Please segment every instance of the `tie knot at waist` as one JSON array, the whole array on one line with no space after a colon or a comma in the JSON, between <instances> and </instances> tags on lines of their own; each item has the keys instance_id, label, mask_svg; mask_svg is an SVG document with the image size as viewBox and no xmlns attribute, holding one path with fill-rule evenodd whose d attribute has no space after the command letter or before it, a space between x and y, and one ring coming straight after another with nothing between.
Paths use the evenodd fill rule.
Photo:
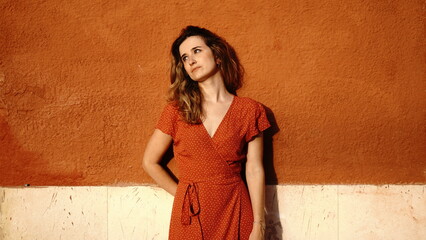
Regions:
<instances>
[{"instance_id":1,"label":"tie knot at waist","mask_svg":"<svg viewBox=\"0 0 426 240\"><path fill-rule=\"evenodd\" d=\"M213 177L204 179L192 180L181 179L179 182L184 184L185 188L184 198L183 201L181 217L181 221L183 225L191 225L191 217L196 216L200 213L200 204L199 200L197 184L199 183L203 183L207 182L215 185L232 184L242 180L240 174L228 174L226 175L220 175Z\"/></svg>"},{"instance_id":2,"label":"tie knot at waist","mask_svg":"<svg viewBox=\"0 0 426 240\"><path fill-rule=\"evenodd\" d=\"M195 183L193 182L185 182L186 186L186 187L182 208L181 221L183 225L190 225L191 223L191 217L198 215L200 211L200 206L198 196L198 190Z\"/></svg>"}]
</instances>

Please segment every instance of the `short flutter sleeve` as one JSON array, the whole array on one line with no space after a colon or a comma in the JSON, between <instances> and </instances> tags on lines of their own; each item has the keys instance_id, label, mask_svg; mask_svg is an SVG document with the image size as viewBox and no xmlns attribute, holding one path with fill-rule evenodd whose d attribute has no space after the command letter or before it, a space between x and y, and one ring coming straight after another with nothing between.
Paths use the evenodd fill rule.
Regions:
<instances>
[{"instance_id":1,"label":"short flutter sleeve","mask_svg":"<svg viewBox=\"0 0 426 240\"><path fill-rule=\"evenodd\" d=\"M256 136L271 126L267 118L266 112L264 108L260 103L256 103L253 107L253 113L251 119L250 118L249 124L246 135L246 142L250 141Z\"/></svg>"},{"instance_id":2,"label":"short flutter sleeve","mask_svg":"<svg viewBox=\"0 0 426 240\"><path fill-rule=\"evenodd\" d=\"M160 130L164 133L169 135L173 138L175 137L177 118L178 120L178 111L175 106L171 103L168 103L164 108L159 118L155 127L156 128Z\"/></svg>"}]
</instances>

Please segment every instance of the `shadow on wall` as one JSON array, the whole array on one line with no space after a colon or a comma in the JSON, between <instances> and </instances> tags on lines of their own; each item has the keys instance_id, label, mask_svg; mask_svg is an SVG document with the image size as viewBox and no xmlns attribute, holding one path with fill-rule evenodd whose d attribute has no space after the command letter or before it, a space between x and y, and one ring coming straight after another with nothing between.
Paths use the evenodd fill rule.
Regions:
<instances>
[{"instance_id":1,"label":"shadow on wall","mask_svg":"<svg viewBox=\"0 0 426 240\"><path fill-rule=\"evenodd\" d=\"M78 173L67 175L61 172L53 173L49 172L50 169L48 159L42 159L42 153L38 153L30 151L24 149L23 144L15 137L9 124L6 118L0 116L0 178L0 186L38 186L61 185L65 182L72 184L77 184L81 182L83 178L82 174Z\"/></svg>"},{"instance_id":2,"label":"shadow on wall","mask_svg":"<svg viewBox=\"0 0 426 240\"><path fill-rule=\"evenodd\" d=\"M267 117L271 125L271 127L264 132L264 153L263 160L264 158L265 177L266 185L268 185L266 189L266 196L265 203L266 211L265 222L266 220L265 239L268 240L282 240L283 230L280 218L277 195L277 187L278 181L274 165L273 158L274 160L273 151L273 135L280 131L274 115L271 109L265 106L264 107L267 113Z\"/></svg>"},{"instance_id":3,"label":"shadow on wall","mask_svg":"<svg viewBox=\"0 0 426 240\"><path fill-rule=\"evenodd\" d=\"M23 186L26 184L30 184L33 179L33 174L30 174L34 166L34 164L41 163L42 159L34 153L24 150L18 140L14 137L12 132L8 123L4 117L0 116L0 147L1 151L0 158L0 186Z\"/></svg>"},{"instance_id":4,"label":"shadow on wall","mask_svg":"<svg viewBox=\"0 0 426 240\"><path fill-rule=\"evenodd\" d=\"M264 131L264 154L263 158L264 160L265 176L265 180L267 185L277 185L278 181L275 169L273 162L274 157L273 154L273 135L280 131L274 115L271 109L265 106L264 107L266 111L267 117L271 125L272 126L268 129Z\"/></svg>"}]
</instances>

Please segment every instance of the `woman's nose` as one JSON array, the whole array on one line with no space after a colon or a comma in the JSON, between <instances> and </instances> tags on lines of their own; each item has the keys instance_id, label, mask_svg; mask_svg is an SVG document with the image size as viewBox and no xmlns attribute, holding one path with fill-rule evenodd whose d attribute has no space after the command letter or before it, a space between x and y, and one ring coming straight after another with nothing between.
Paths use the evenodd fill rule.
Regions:
<instances>
[{"instance_id":1,"label":"woman's nose","mask_svg":"<svg viewBox=\"0 0 426 240\"><path fill-rule=\"evenodd\" d=\"M196 63L196 61L194 57L195 56L189 56L189 65L192 65Z\"/></svg>"}]
</instances>

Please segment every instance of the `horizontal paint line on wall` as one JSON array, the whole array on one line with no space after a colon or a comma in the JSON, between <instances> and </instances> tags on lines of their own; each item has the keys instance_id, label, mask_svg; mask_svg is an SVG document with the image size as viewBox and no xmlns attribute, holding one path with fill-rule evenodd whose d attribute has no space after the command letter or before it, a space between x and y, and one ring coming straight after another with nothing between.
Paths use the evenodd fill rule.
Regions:
<instances>
[{"instance_id":1,"label":"horizontal paint line on wall","mask_svg":"<svg viewBox=\"0 0 426 240\"><path fill-rule=\"evenodd\" d=\"M88 187L158 187L158 185L149 183L145 184L129 183L118 183L120 184L108 185L37 185L25 184L21 186L7 186L9 185L0 186L0 188L18 188L16 189L23 188L48 188L52 187L67 188L71 187L75 188ZM404 186L426 186L426 184L422 183L399 184L392 184L387 184L266 184L267 187L273 187L277 186L281 187L292 186L302 187L311 186L342 186L346 187L355 186L370 186L381 187Z\"/></svg>"}]
</instances>

